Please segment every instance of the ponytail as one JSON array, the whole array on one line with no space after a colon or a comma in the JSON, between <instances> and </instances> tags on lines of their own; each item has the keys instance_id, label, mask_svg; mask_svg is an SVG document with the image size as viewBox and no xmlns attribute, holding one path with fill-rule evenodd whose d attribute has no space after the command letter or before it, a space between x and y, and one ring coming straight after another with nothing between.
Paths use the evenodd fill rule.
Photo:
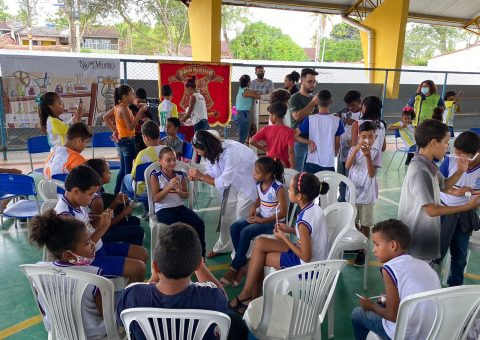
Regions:
<instances>
[{"instance_id":1,"label":"ponytail","mask_svg":"<svg viewBox=\"0 0 480 340\"><path fill-rule=\"evenodd\" d=\"M128 85L124 84L125 85L120 85L119 87L115 88L114 93L114 97L115 105L118 105L122 99L123 96L127 95L131 92L133 92L133 88Z\"/></svg>"},{"instance_id":2,"label":"ponytail","mask_svg":"<svg viewBox=\"0 0 480 340\"><path fill-rule=\"evenodd\" d=\"M37 110L39 117L41 130L46 133L46 129L47 121L49 116L53 116L53 113L49 106L49 105L53 105L55 101L61 97L57 93L53 92L47 92L37 96L35 100L37 104L38 109Z\"/></svg>"},{"instance_id":3,"label":"ponytail","mask_svg":"<svg viewBox=\"0 0 480 340\"><path fill-rule=\"evenodd\" d=\"M260 167L262 172L266 174L267 174L271 173L274 179L275 179L282 183L285 183L284 172L284 168L282 163L280 159L276 158L273 158L266 156L258 159L255 163L256 165Z\"/></svg>"},{"instance_id":4,"label":"ponytail","mask_svg":"<svg viewBox=\"0 0 480 340\"><path fill-rule=\"evenodd\" d=\"M308 202L310 202L320 195L326 194L329 190L329 185L327 182L321 181L314 175L306 172L302 172L294 176L293 180L294 182L294 194L299 194L304 195Z\"/></svg>"}]
</instances>

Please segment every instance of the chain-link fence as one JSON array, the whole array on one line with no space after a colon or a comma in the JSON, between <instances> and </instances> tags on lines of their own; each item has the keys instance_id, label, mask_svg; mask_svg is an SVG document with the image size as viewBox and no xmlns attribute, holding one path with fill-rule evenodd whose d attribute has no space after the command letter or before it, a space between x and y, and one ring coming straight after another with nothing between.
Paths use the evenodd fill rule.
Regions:
<instances>
[{"instance_id":1,"label":"chain-link fence","mask_svg":"<svg viewBox=\"0 0 480 340\"><path fill-rule=\"evenodd\" d=\"M383 117L389 123L399 120L402 107L407 103L408 99L416 94L418 85L423 81L428 79L433 80L437 87L437 92L442 94L446 91L458 91L462 90L464 94L461 101L461 111L456 114L454 123L455 129L459 131L480 126L480 73L462 72L431 71L423 69L406 69L398 70L376 69L368 69L356 67L328 66L319 66L312 63L299 64L272 62L261 64L265 69L265 77L273 81L275 88L283 88L285 76L293 71L300 73L303 68L310 67L318 71L316 92L322 89L329 89L333 95L333 104L330 111L335 112L344 107L343 96L350 89L358 90L363 96L374 95L379 96L384 101ZM120 59L120 78L123 83L127 83L134 88L145 88L152 106L151 111L155 112L155 106L159 99L159 88L158 84L159 70L157 60L148 60ZM7 150L16 150L25 148L27 138L41 134L38 129L30 128L4 128L3 132L7 135L6 143L3 147ZM248 62L232 64L231 77L232 81L231 88L232 105L234 105L239 85L238 80L245 73L255 78L255 64ZM392 99L389 95L390 87L385 85L393 84L394 77L400 77L400 82L396 98ZM216 127L220 131L229 137L237 135L236 127L233 123L225 127ZM94 126L94 131L106 129L101 126Z\"/></svg>"}]
</instances>

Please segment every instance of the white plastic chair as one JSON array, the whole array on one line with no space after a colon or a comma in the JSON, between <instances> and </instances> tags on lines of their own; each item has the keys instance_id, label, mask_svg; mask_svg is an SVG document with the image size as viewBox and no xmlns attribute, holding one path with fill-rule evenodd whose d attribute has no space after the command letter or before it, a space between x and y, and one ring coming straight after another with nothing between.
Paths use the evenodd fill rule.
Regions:
<instances>
[{"instance_id":1,"label":"white plastic chair","mask_svg":"<svg viewBox=\"0 0 480 340\"><path fill-rule=\"evenodd\" d=\"M263 296L251 301L244 315L244 319L251 332L259 339L321 339L321 325L323 321L336 286L340 273L346 265L346 260L333 260L331 261L321 261L300 265L274 272L265 278L263 284Z\"/></svg>"},{"instance_id":2,"label":"white plastic chair","mask_svg":"<svg viewBox=\"0 0 480 340\"><path fill-rule=\"evenodd\" d=\"M471 236L470 237L468 247L467 264L465 268L464 272L466 272L471 251L480 252L480 231L473 231ZM444 262L444 266L443 279L442 281L443 285L447 285L447 281L450 273L451 261L451 256L450 251L448 251L445 257Z\"/></svg>"},{"instance_id":3,"label":"white plastic chair","mask_svg":"<svg viewBox=\"0 0 480 340\"><path fill-rule=\"evenodd\" d=\"M465 285L456 287L444 288L411 295L404 299L400 304L397 319L394 340L401 340L406 339L406 333L408 324L412 319L411 313L413 308L419 303L426 302L431 302L431 304L436 310L432 315L433 322L429 334L424 340L455 340L466 339L468 333L476 317L480 310L480 285ZM380 339L376 334L370 332L367 338L373 340Z\"/></svg>"},{"instance_id":4,"label":"white plastic chair","mask_svg":"<svg viewBox=\"0 0 480 340\"><path fill-rule=\"evenodd\" d=\"M327 226L328 238L328 253L327 260L342 259L344 253L338 249L338 245L348 230L354 226L356 211L355 206L347 202L340 202L328 206L324 211ZM334 317L335 295L333 295L328 311L328 338L334 338Z\"/></svg>"},{"instance_id":5,"label":"white plastic chair","mask_svg":"<svg viewBox=\"0 0 480 340\"><path fill-rule=\"evenodd\" d=\"M127 332L128 339L131 340L130 331L130 326L133 321L137 322L144 334L147 340L154 340L158 339L167 340L201 340L211 324L216 324L220 332L220 340L226 340L231 323L230 318L226 314L214 311L191 309L174 309L152 308L132 308L122 311L120 316ZM197 324L195 329L193 324Z\"/></svg>"},{"instance_id":6,"label":"white plastic chair","mask_svg":"<svg viewBox=\"0 0 480 340\"><path fill-rule=\"evenodd\" d=\"M355 198L356 191L355 186L351 180L340 174L330 171L322 171L315 174L319 179L320 181L324 181L329 184L330 188L326 195L320 195L320 200L322 208L326 209L329 205L337 203L338 191L340 183L344 182L348 188L349 196L349 202L355 206ZM367 280L370 244L368 238L356 229L354 225L344 234L344 236L337 246L338 250L342 252L347 251L364 250L365 252L364 281L363 288L367 290Z\"/></svg>"},{"instance_id":7,"label":"white plastic chair","mask_svg":"<svg viewBox=\"0 0 480 340\"><path fill-rule=\"evenodd\" d=\"M298 172L298 171L294 169L286 168L284 171L285 183L285 187L287 194L287 199L290 207L290 200L288 196L288 189L291 181ZM295 214L295 212L297 208L297 204L294 204L292 208L287 215L287 219L288 225L292 225Z\"/></svg>"},{"instance_id":8,"label":"white plastic chair","mask_svg":"<svg viewBox=\"0 0 480 340\"><path fill-rule=\"evenodd\" d=\"M48 210L53 209L54 209L58 201L58 199L46 199L41 206L40 211L41 215L45 214ZM52 254L48 252L47 248L45 245L43 248L42 260L45 262L53 261L54 259ZM57 196L56 192L56 185L54 192ZM39 184L39 192L40 190L40 182ZM43 180L39 181L42 182Z\"/></svg>"},{"instance_id":9,"label":"white plastic chair","mask_svg":"<svg viewBox=\"0 0 480 340\"><path fill-rule=\"evenodd\" d=\"M56 199L57 197L57 185L53 182L50 180L48 180L43 179L38 182L37 187L38 192L43 201L46 201L50 199Z\"/></svg>"},{"instance_id":10,"label":"white plastic chair","mask_svg":"<svg viewBox=\"0 0 480 340\"><path fill-rule=\"evenodd\" d=\"M34 296L38 296L45 303L45 307L48 311L49 321L51 328L49 332L49 339L62 339L77 340L86 339L81 310L82 310L82 297L84 292L88 285L94 285L100 290L102 299L103 317L107 335L107 339L121 339L117 331L114 314L113 284L106 278L97 275L68 268L58 268L47 265L39 265L29 264L27 265L19 265L21 269L29 279Z\"/></svg>"},{"instance_id":11,"label":"white plastic chair","mask_svg":"<svg viewBox=\"0 0 480 340\"><path fill-rule=\"evenodd\" d=\"M324 209L330 205L338 202L339 188L340 185L343 181L347 187L349 195L349 200L348 200L351 204L355 205L355 199L356 189L354 183L347 177L341 174L331 171L321 171L314 174L320 181L324 181L328 183L330 188L326 195L319 195L320 202L320 206Z\"/></svg>"}]
</instances>

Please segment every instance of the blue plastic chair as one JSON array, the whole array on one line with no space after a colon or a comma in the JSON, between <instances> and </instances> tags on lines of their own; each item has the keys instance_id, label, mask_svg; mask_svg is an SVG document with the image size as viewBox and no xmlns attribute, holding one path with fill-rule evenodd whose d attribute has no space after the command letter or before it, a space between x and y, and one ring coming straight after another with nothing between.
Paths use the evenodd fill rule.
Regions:
<instances>
[{"instance_id":1,"label":"blue plastic chair","mask_svg":"<svg viewBox=\"0 0 480 340\"><path fill-rule=\"evenodd\" d=\"M55 174L57 175L52 175L51 178L52 180L56 180L61 182L65 182L66 178L69 175L67 174ZM58 186L57 187L57 194L59 194L63 195L65 192L65 190Z\"/></svg>"},{"instance_id":2,"label":"blue plastic chair","mask_svg":"<svg viewBox=\"0 0 480 340\"><path fill-rule=\"evenodd\" d=\"M153 163L151 162L147 162L149 163L144 163L137 166L135 172L135 177L132 179L135 180L135 183L133 195L133 199L137 201L145 202L149 201L147 197L143 197L137 196L137 187L139 182L145 182L145 170Z\"/></svg>"},{"instance_id":3,"label":"blue plastic chair","mask_svg":"<svg viewBox=\"0 0 480 340\"><path fill-rule=\"evenodd\" d=\"M400 133L398 129L394 129L395 142L395 146L396 148L392 156L385 172L386 173L387 173L392 162L397 152L399 152L403 153L403 156L401 160L397 169L398 170L404 159L406 154L416 152L416 150L414 151L409 150L406 146L400 147L399 146L398 139L401 139ZM403 140L401 143L403 144Z\"/></svg>"},{"instance_id":4,"label":"blue plastic chair","mask_svg":"<svg viewBox=\"0 0 480 340\"><path fill-rule=\"evenodd\" d=\"M189 142L185 141L183 142L182 153L182 157L185 159L192 160L194 152L194 150L193 145Z\"/></svg>"},{"instance_id":5,"label":"blue plastic chair","mask_svg":"<svg viewBox=\"0 0 480 340\"><path fill-rule=\"evenodd\" d=\"M480 128L470 128L471 131L475 132L480 135Z\"/></svg>"},{"instance_id":6,"label":"blue plastic chair","mask_svg":"<svg viewBox=\"0 0 480 340\"><path fill-rule=\"evenodd\" d=\"M92 147L92 158L95 158L94 152L96 147L111 147L115 148L117 147L111 138L112 134L111 132L107 131L105 132L100 132L94 133L92 139L91 143ZM120 161L107 161L111 170L116 170L120 169Z\"/></svg>"},{"instance_id":7,"label":"blue plastic chair","mask_svg":"<svg viewBox=\"0 0 480 340\"><path fill-rule=\"evenodd\" d=\"M177 135L180 139L184 141L185 139L185 134L181 133L177 133ZM166 137L167 136L166 132L162 131L160 133L160 139L162 139Z\"/></svg>"},{"instance_id":8,"label":"blue plastic chair","mask_svg":"<svg viewBox=\"0 0 480 340\"><path fill-rule=\"evenodd\" d=\"M49 144L47 136L35 136L37 137L32 137L27 140L27 149L29 154L31 169L32 172L43 174L43 168L40 168L34 169L33 166L32 154L34 154L50 152L51 148Z\"/></svg>"},{"instance_id":9,"label":"blue plastic chair","mask_svg":"<svg viewBox=\"0 0 480 340\"><path fill-rule=\"evenodd\" d=\"M40 214L40 208L41 204L38 200L34 179L28 175L16 174L0 174L0 197L8 197L8 195L19 196L26 196L28 199L21 199L7 207L1 213L1 217L0 222L3 228L3 217L14 218L15 220L15 227L17 227L17 219L29 219ZM27 196L34 196L35 200L29 200Z\"/></svg>"}]
</instances>

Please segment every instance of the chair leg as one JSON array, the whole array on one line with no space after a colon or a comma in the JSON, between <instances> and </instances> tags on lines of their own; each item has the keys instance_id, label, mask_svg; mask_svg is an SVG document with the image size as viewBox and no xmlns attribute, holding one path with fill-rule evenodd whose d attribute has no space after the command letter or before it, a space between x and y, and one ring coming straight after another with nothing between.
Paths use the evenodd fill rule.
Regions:
<instances>
[{"instance_id":1,"label":"chair leg","mask_svg":"<svg viewBox=\"0 0 480 340\"><path fill-rule=\"evenodd\" d=\"M330 302L330 304L328 308L327 315L328 321L327 319L328 325L328 330L327 334L328 339L334 338L334 323L335 311L334 313L335 305L335 296L336 294L334 293Z\"/></svg>"},{"instance_id":2,"label":"chair leg","mask_svg":"<svg viewBox=\"0 0 480 340\"><path fill-rule=\"evenodd\" d=\"M398 151L394 151L394 153L391 158L389 163L385 172L385 174L387 173L393 160L395 156Z\"/></svg>"},{"instance_id":3,"label":"chair leg","mask_svg":"<svg viewBox=\"0 0 480 340\"><path fill-rule=\"evenodd\" d=\"M406 154L408 153L403 153L402 159L401 160L397 168L398 171L400 167L403 162L404 159Z\"/></svg>"}]
</instances>

